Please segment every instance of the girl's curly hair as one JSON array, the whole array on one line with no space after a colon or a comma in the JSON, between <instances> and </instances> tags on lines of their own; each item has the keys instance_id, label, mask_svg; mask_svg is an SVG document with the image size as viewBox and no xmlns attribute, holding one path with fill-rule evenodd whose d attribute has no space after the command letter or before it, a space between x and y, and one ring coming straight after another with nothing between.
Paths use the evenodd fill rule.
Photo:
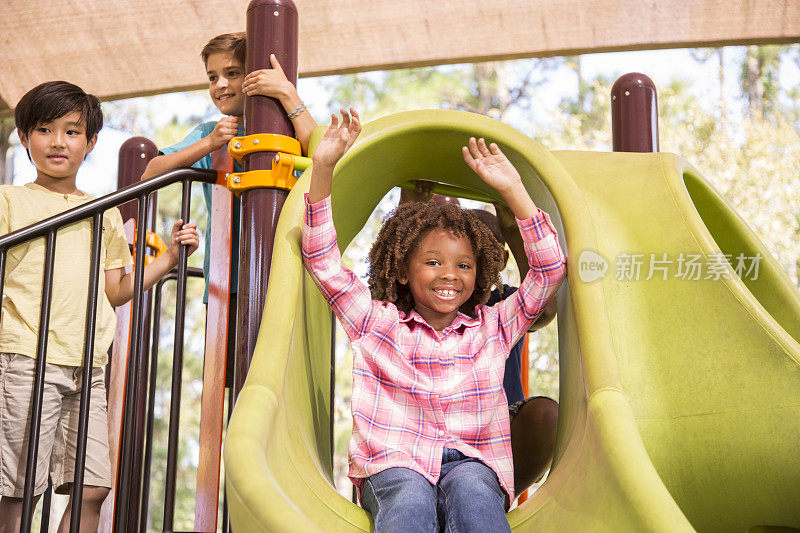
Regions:
<instances>
[{"instance_id":1,"label":"girl's curly hair","mask_svg":"<svg viewBox=\"0 0 800 533\"><path fill-rule=\"evenodd\" d=\"M410 202L401 204L387 216L369 253L369 276L368 283L373 299L394 303L399 310L408 313L414 308L414 300L408 286L397 282L401 272L406 268L411 254L429 231L436 228L448 229L458 236L465 236L471 243L477 264L474 292L459 311L475 318L475 306L486 304L493 285L502 286L500 275L504 261L503 248L493 235L490 229L473 214L451 203L443 204Z\"/></svg>"}]
</instances>

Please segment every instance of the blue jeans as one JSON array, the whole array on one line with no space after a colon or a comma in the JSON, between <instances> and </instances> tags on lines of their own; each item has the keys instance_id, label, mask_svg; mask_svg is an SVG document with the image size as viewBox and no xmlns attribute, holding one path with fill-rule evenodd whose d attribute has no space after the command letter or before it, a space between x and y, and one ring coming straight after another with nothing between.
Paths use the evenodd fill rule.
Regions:
<instances>
[{"instance_id":1,"label":"blue jeans","mask_svg":"<svg viewBox=\"0 0 800 533\"><path fill-rule=\"evenodd\" d=\"M375 533L394 532L402 533L413 532L436 533L440 531L448 533L473 532L487 533L496 532L511 532L505 514L505 495L493 470L476 459L470 458L456 450L444 448L441 472L438 484L434 486L421 474L406 468L389 468L366 479L361 491L362 506L373 515Z\"/></svg>"}]
</instances>

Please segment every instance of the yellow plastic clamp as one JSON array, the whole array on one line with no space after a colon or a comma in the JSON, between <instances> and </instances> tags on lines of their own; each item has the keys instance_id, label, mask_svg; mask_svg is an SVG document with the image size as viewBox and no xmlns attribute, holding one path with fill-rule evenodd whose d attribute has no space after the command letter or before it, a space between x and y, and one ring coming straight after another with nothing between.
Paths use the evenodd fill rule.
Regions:
<instances>
[{"instance_id":1,"label":"yellow plastic clamp","mask_svg":"<svg viewBox=\"0 0 800 533\"><path fill-rule=\"evenodd\" d=\"M227 186L233 193L239 195L243 191L255 188L278 188L287 190L291 190L298 179L293 175L295 155L284 153L278 153L273 157L272 169L268 170L256 170L238 173L232 173L228 175Z\"/></svg>"},{"instance_id":2,"label":"yellow plastic clamp","mask_svg":"<svg viewBox=\"0 0 800 533\"><path fill-rule=\"evenodd\" d=\"M251 153L267 151L276 152L281 152L298 156L302 156L301 146L299 142L294 138L278 134L256 134L240 137L235 137L229 142L228 149L230 156L238 162L241 163L243 157Z\"/></svg>"},{"instance_id":3,"label":"yellow plastic clamp","mask_svg":"<svg viewBox=\"0 0 800 533\"><path fill-rule=\"evenodd\" d=\"M145 237L145 265L149 265L159 256L167 250L167 245L160 235L147 231ZM134 229L133 244L133 248L135 251L136 233ZM148 254L147 253L148 248L155 251L155 256Z\"/></svg>"},{"instance_id":4,"label":"yellow plastic clamp","mask_svg":"<svg viewBox=\"0 0 800 533\"><path fill-rule=\"evenodd\" d=\"M146 245L156 251L156 257L160 256L163 253L167 250L167 246L165 242L160 235L150 232L146 232Z\"/></svg>"}]
</instances>

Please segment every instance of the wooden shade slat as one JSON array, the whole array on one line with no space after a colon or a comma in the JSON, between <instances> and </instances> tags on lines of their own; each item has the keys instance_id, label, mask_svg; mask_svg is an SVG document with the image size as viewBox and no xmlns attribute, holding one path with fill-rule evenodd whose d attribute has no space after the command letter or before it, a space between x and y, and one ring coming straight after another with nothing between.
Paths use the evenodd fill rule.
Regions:
<instances>
[{"instance_id":1,"label":"wooden shade slat","mask_svg":"<svg viewBox=\"0 0 800 533\"><path fill-rule=\"evenodd\" d=\"M563 0L552 2L532 2L528 0L499 0L491 4L457 0L391 2L387 0L296 0L299 16L299 75L308 76L441 64L608 51L795 42L800 41L800 0L750 0L739 2L724 0L656 0L647 3L636 0ZM56 5L47 0L6 0L0 6L0 65L6 75L0 77L0 116L8 116L21 95L41 81L67 79L106 100L201 88L206 83L198 51L216 33L243 31L248 0L149 0L143 9L139 0L92 1L64 0Z\"/></svg>"}]
</instances>

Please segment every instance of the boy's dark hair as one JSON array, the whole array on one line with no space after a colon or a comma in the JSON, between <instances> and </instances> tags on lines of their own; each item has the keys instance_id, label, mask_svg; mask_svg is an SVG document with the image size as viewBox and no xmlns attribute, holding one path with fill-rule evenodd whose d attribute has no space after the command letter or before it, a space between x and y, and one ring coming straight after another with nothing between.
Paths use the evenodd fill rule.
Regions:
<instances>
[{"instance_id":1,"label":"boy's dark hair","mask_svg":"<svg viewBox=\"0 0 800 533\"><path fill-rule=\"evenodd\" d=\"M85 128L88 141L99 132L103 125L103 117L99 100L96 96L88 94L76 85L65 81L51 81L40 84L26 93L20 100L15 109L15 125L26 137L38 126L52 121L73 112L78 112L81 116L81 123Z\"/></svg>"},{"instance_id":2,"label":"boy's dark hair","mask_svg":"<svg viewBox=\"0 0 800 533\"><path fill-rule=\"evenodd\" d=\"M491 230L492 234L502 247L505 245L506 241L501 229L497 216L488 211L481 209L471 209L467 211L473 214L484 224Z\"/></svg>"},{"instance_id":3,"label":"boy's dark hair","mask_svg":"<svg viewBox=\"0 0 800 533\"><path fill-rule=\"evenodd\" d=\"M209 56L216 53L229 53L244 66L246 57L246 36L245 32L238 32L219 35L211 39L203 48L200 55L205 65L207 65Z\"/></svg>"},{"instance_id":4,"label":"boy's dark hair","mask_svg":"<svg viewBox=\"0 0 800 533\"><path fill-rule=\"evenodd\" d=\"M491 231L472 214L451 203L442 204L410 202L399 205L385 220L369 253L370 266L368 283L373 299L394 303L401 312L408 313L415 307L413 297L407 285L401 284L396 280L403 269L407 268L410 255L429 231L436 228L442 228L469 239L477 262L475 286L472 296L459 310L471 317L475 317L475 306L485 304L494 285L503 286L499 275L503 265L503 248L492 235Z\"/></svg>"}]
</instances>

